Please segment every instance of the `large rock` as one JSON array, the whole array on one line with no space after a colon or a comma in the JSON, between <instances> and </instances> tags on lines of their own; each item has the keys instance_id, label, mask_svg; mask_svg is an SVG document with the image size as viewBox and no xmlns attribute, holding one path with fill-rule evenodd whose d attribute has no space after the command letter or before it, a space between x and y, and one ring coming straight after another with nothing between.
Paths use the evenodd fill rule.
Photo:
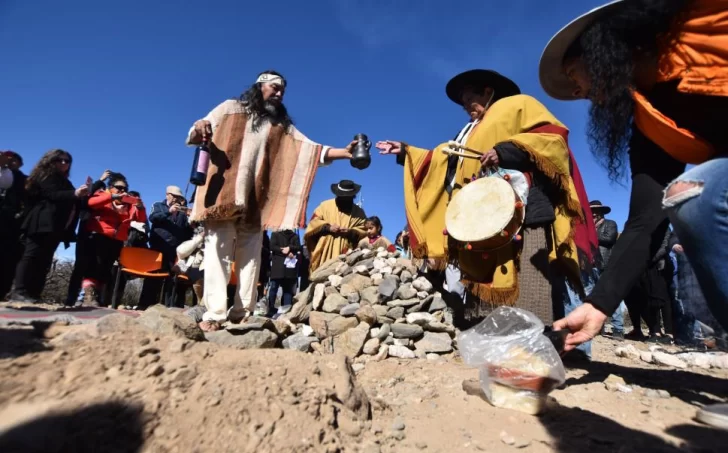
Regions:
<instances>
[{"instance_id":1,"label":"large rock","mask_svg":"<svg viewBox=\"0 0 728 453\"><path fill-rule=\"evenodd\" d=\"M245 323L235 324L230 324L226 329L232 333L236 335L241 335L249 331L256 330L265 330L276 331L276 327L271 319L263 317L250 317Z\"/></svg>"},{"instance_id":2,"label":"large rock","mask_svg":"<svg viewBox=\"0 0 728 453\"><path fill-rule=\"evenodd\" d=\"M361 299L359 294L358 292L354 292L345 296L350 304L359 304Z\"/></svg>"},{"instance_id":3,"label":"large rock","mask_svg":"<svg viewBox=\"0 0 728 453\"><path fill-rule=\"evenodd\" d=\"M197 341L205 341L205 334L193 320L181 312L170 310L161 305L154 305L146 310L139 318L138 322L153 332L162 335L170 335L178 337L182 337Z\"/></svg>"},{"instance_id":4,"label":"large rock","mask_svg":"<svg viewBox=\"0 0 728 453\"><path fill-rule=\"evenodd\" d=\"M363 251L359 250L360 251L355 251L349 255L346 259L346 263L350 266L352 266L363 258L364 254Z\"/></svg>"},{"instance_id":5,"label":"large rock","mask_svg":"<svg viewBox=\"0 0 728 453\"><path fill-rule=\"evenodd\" d=\"M297 350L303 352L308 352L311 348L312 343L318 342L318 338L310 337L306 336L300 333L288 337L282 341L283 348L288 349Z\"/></svg>"},{"instance_id":6,"label":"large rock","mask_svg":"<svg viewBox=\"0 0 728 453\"><path fill-rule=\"evenodd\" d=\"M370 355L375 355L379 351L380 343L379 338L372 338L367 340L364 345L362 350L363 354Z\"/></svg>"},{"instance_id":7,"label":"large rock","mask_svg":"<svg viewBox=\"0 0 728 453\"><path fill-rule=\"evenodd\" d=\"M411 350L404 346L398 345L390 345L388 351L389 356L405 359L412 359L416 358L415 353Z\"/></svg>"},{"instance_id":8,"label":"large rock","mask_svg":"<svg viewBox=\"0 0 728 453\"><path fill-rule=\"evenodd\" d=\"M436 322L436 317L429 313L425 313L420 312L416 313L407 314L406 319L407 323L422 326L424 326L430 323Z\"/></svg>"},{"instance_id":9,"label":"large rock","mask_svg":"<svg viewBox=\"0 0 728 453\"><path fill-rule=\"evenodd\" d=\"M404 317L405 311L404 307L399 306L401 307L394 307L389 310L386 315L388 317L396 320L397 319Z\"/></svg>"},{"instance_id":10,"label":"large rock","mask_svg":"<svg viewBox=\"0 0 728 453\"><path fill-rule=\"evenodd\" d=\"M371 325L376 325L377 321L377 313L372 306L361 306L355 313L356 318L361 322L365 322Z\"/></svg>"},{"instance_id":11,"label":"large rock","mask_svg":"<svg viewBox=\"0 0 728 453\"><path fill-rule=\"evenodd\" d=\"M402 338L413 339L418 338L422 336L424 332L422 327L414 325L404 324L395 324L390 324L391 331L395 338Z\"/></svg>"},{"instance_id":12,"label":"large rock","mask_svg":"<svg viewBox=\"0 0 728 453\"><path fill-rule=\"evenodd\" d=\"M417 294L417 290L413 288L411 284L405 284L400 286L395 293L395 298L403 300L409 299L416 298Z\"/></svg>"},{"instance_id":13,"label":"large rock","mask_svg":"<svg viewBox=\"0 0 728 453\"><path fill-rule=\"evenodd\" d=\"M310 326L314 331L315 335L320 339L328 338L328 324L333 320L340 317L338 314L334 314L321 312L312 312L310 315L309 322Z\"/></svg>"},{"instance_id":14,"label":"large rock","mask_svg":"<svg viewBox=\"0 0 728 453\"><path fill-rule=\"evenodd\" d=\"M391 329L390 324L382 324L382 326L381 327L377 333L376 338L382 342L386 340L389 336L391 332Z\"/></svg>"},{"instance_id":15,"label":"large rock","mask_svg":"<svg viewBox=\"0 0 728 453\"><path fill-rule=\"evenodd\" d=\"M427 353L448 353L453 350L451 337L446 333L425 332L423 338L416 342L415 346L417 350L421 350Z\"/></svg>"},{"instance_id":16,"label":"large rock","mask_svg":"<svg viewBox=\"0 0 728 453\"><path fill-rule=\"evenodd\" d=\"M456 332L455 328L453 325L440 322L432 322L423 326L424 330L432 332L444 332L450 334L452 337Z\"/></svg>"},{"instance_id":17,"label":"large rock","mask_svg":"<svg viewBox=\"0 0 728 453\"><path fill-rule=\"evenodd\" d=\"M339 315L347 317L354 316L357 311L358 309L359 311L360 305L356 303L354 304L349 304L341 308Z\"/></svg>"},{"instance_id":18,"label":"large rock","mask_svg":"<svg viewBox=\"0 0 728 453\"><path fill-rule=\"evenodd\" d=\"M407 308L420 304L420 300L416 298L412 299L408 299L404 300L396 299L391 301L386 304L389 307L402 307Z\"/></svg>"},{"instance_id":19,"label":"large rock","mask_svg":"<svg viewBox=\"0 0 728 453\"><path fill-rule=\"evenodd\" d=\"M433 285L424 277L418 277L412 284L412 285L416 290L429 292L433 290Z\"/></svg>"},{"instance_id":20,"label":"large rock","mask_svg":"<svg viewBox=\"0 0 728 453\"><path fill-rule=\"evenodd\" d=\"M376 270L380 270L387 266L387 265L386 261L381 258L377 257L379 258L374 259L373 264L372 264L374 269Z\"/></svg>"},{"instance_id":21,"label":"large rock","mask_svg":"<svg viewBox=\"0 0 728 453\"><path fill-rule=\"evenodd\" d=\"M447 307L447 305L440 295L436 293L436 294L432 301L430 302L428 310L431 314L432 313L442 310L445 310Z\"/></svg>"},{"instance_id":22,"label":"large rock","mask_svg":"<svg viewBox=\"0 0 728 453\"><path fill-rule=\"evenodd\" d=\"M328 281L330 282L332 287L338 288L342 283L343 278L339 275L332 275L328 277Z\"/></svg>"},{"instance_id":23,"label":"large rock","mask_svg":"<svg viewBox=\"0 0 728 453\"><path fill-rule=\"evenodd\" d=\"M326 281L328 277L335 274L337 266L341 264L338 258L334 258L324 263L312 273L309 277L310 281L314 283L322 283Z\"/></svg>"},{"instance_id":24,"label":"large rock","mask_svg":"<svg viewBox=\"0 0 728 453\"><path fill-rule=\"evenodd\" d=\"M328 322L327 327L328 336L335 336L340 335L352 328L356 327L359 323L355 317L350 317L348 318L340 316L335 318Z\"/></svg>"},{"instance_id":25,"label":"large rock","mask_svg":"<svg viewBox=\"0 0 728 453\"><path fill-rule=\"evenodd\" d=\"M402 283L408 283L412 281L413 280L413 276L410 272L406 270L402 270L399 275Z\"/></svg>"},{"instance_id":26,"label":"large rock","mask_svg":"<svg viewBox=\"0 0 728 453\"><path fill-rule=\"evenodd\" d=\"M313 289L312 286L314 285L309 285L305 290L300 292L294 296L294 301L297 302L305 301L307 303L311 301L311 298L313 293Z\"/></svg>"},{"instance_id":27,"label":"large rock","mask_svg":"<svg viewBox=\"0 0 728 453\"><path fill-rule=\"evenodd\" d=\"M237 335L228 330L221 330L214 332L208 332L204 334L205 338L209 341L229 348L240 349L252 349L275 348L278 338L276 334L268 330L250 330L241 335Z\"/></svg>"},{"instance_id":28,"label":"large rock","mask_svg":"<svg viewBox=\"0 0 728 453\"><path fill-rule=\"evenodd\" d=\"M384 305L373 305L372 307L377 315L378 317L382 317L387 316L388 311L389 309L390 308Z\"/></svg>"},{"instance_id":29,"label":"large rock","mask_svg":"<svg viewBox=\"0 0 728 453\"><path fill-rule=\"evenodd\" d=\"M358 291L352 286L348 284L342 284L340 288L339 287L339 292L342 296L347 298L351 295L354 294L358 294Z\"/></svg>"},{"instance_id":30,"label":"large rock","mask_svg":"<svg viewBox=\"0 0 728 453\"><path fill-rule=\"evenodd\" d=\"M301 300L295 303L291 309L290 312L285 315L285 318L289 320L293 323L300 323L307 322L309 318L312 307L306 300Z\"/></svg>"},{"instance_id":31,"label":"large rock","mask_svg":"<svg viewBox=\"0 0 728 453\"><path fill-rule=\"evenodd\" d=\"M315 289L313 290L312 305L312 309L316 311L320 310L324 299L325 291L325 284L320 283L315 285ZM311 286L308 287L311 288Z\"/></svg>"},{"instance_id":32,"label":"large rock","mask_svg":"<svg viewBox=\"0 0 728 453\"><path fill-rule=\"evenodd\" d=\"M347 299L338 294L332 294L327 296L323 303L322 310L328 313L338 313L342 308L348 304Z\"/></svg>"},{"instance_id":33,"label":"large rock","mask_svg":"<svg viewBox=\"0 0 728 453\"><path fill-rule=\"evenodd\" d=\"M354 358L359 355L363 347L369 332L370 327L367 323L362 323L357 326L348 330L340 335L334 337L334 351L338 354L343 354L350 358Z\"/></svg>"},{"instance_id":34,"label":"large rock","mask_svg":"<svg viewBox=\"0 0 728 453\"><path fill-rule=\"evenodd\" d=\"M342 285L347 285L351 287L356 291L360 291L364 289L373 285L370 278L366 276L356 273L348 275L342 280Z\"/></svg>"},{"instance_id":35,"label":"large rock","mask_svg":"<svg viewBox=\"0 0 728 453\"><path fill-rule=\"evenodd\" d=\"M324 291L324 299L329 296L335 294L339 295L338 289L333 286L329 285L326 285Z\"/></svg>"},{"instance_id":36,"label":"large rock","mask_svg":"<svg viewBox=\"0 0 728 453\"><path fill-rule=\"evenodd\" d=\"M656 364L660 365L673 367L682 369L687 368L687 364L681 359L675 356L659 351L655 351L652 355L652 361Z\"/></svg>"},{"instance_id":37,"label":"large rock","mask_svg":"<svg viewBox=\"0 0 728 453\"><path fill-rule=\"evenodd\" d=\"M359 292L359 303L363 305L376 305L379 301L379 289L375 286L371 286L360 291Z\"/></svg>"},{"instance_id":38,"label":"large rock","mask_svg":"<svg viewBox=\"0 0 728 453\"><path fill-rule=\"evenodd\" d=\"M382 280L378 288L379 294L383 300L390 300L394 295L397 290L398 286L398 281L392 276L388 276Z\"/></svg>"}]
</instances>

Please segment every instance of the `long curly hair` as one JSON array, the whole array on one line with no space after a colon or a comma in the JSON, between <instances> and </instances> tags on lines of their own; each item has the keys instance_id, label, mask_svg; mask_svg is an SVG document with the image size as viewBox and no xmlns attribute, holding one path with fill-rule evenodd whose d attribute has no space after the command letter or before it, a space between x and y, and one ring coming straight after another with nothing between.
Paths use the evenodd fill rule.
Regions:
<instances>
[{"instance_id":1,"label":"long curly hair","mask_svg":"<svg viewBox=\"0 0 728 453\"><path fill-rule=\"evenodd\" d=\"M253 116L253 130L257 130L264 121L268 120L274 125L280 125L288 132L294 123L283 103L273 105L263 99L263 94L261 88L262 83L255 82L249 89L242 93L239 99ZM274 70L266 70L259 74L259 76L266 73L281 77L285 82L285 78L278 72Z\"/></svg>"},{"instance_id":2,"label":"long curly hair","mask_svg":"<svg viewBox=\"0 0 728 453\"><path fill-rule=\"evenodd\" d=\"M634 104L631 93L634 87L635 58L656 58L672 40L681 16L693 0L628 0L620 7L601 18L586 29L566 53L565 59L581 58L590 77L592 86L589 96L592 101L587 135L592 152L600 163L608 170L610 179L616 181L624 175L623 165L632 129Z\"/></svg>"},{"instance_id":3,"label":"long curly hair","mask_svg":"<svg viewBox=\"0 0 728 453\"><path fill-rule=\"evenodd\" d=\"M39 191L39 184L50 177L58 175L68 178L70 175L70 165L72 162L72 157L70 153L61 149L52 149L44 154L36 165L32 170L26 181L26 189L30 195L35 194ZM63 174L59 169L56 164L63 159L69 160L69 170Z\"/></svg>"}]
</instances>

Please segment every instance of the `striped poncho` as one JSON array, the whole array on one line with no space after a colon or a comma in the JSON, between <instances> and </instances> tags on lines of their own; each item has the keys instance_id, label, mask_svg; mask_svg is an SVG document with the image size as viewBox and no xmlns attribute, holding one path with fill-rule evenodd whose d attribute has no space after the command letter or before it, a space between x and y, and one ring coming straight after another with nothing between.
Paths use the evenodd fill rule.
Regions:
<instances>
[{"instance_id":1,"label":"striped poncho","mask_svg":"<svg viewBox=\"0 0 728 453\"><path fill-rule=\"evenodd\" d=\"M307 202L318 165L326 147L309 140L293 126L287 131L281 126L264 121L254 130L251 116L239 100L228 100L217 106L204 119L211 123L213 134L210 150L211 155L206 184L197 188L191 215L193 221L227 220L238 219L248 226L275 230L300 228L305 226ZM191 144L192 129L186 143Z\"/></svg>"}]
</instances>

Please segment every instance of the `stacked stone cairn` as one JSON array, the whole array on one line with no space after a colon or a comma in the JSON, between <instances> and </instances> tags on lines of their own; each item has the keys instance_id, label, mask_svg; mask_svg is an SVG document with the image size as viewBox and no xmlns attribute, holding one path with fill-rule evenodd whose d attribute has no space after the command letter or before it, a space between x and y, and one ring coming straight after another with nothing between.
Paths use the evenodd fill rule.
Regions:
<instances>
[{"instance_id":1,"label":"stacked stone cairn","mask_svg":"<svg viewBox=\"0 0 728 453\"><path fill-rule=\"evenodd\" d=\"M439 355L454 352L456 331L451 313L438 292L434 292L432 284L423 277L417 277L417 269L410 260L401 258L398 252L390 253L384 249L372 250L352 250L325 263L310 276L311 284L306 290L298 294L290 311L275 321L252 317L246 324L228 326L227 331L207 333L207 340L240 348L263 347L278 347L322 354L343 354L351 358L365 356L379 360L391 357L406 359L422 358L437 359ZM240 341L233 336L260 331L255 337L265 337L266 341Z\"/></svg>"}]
</instances>

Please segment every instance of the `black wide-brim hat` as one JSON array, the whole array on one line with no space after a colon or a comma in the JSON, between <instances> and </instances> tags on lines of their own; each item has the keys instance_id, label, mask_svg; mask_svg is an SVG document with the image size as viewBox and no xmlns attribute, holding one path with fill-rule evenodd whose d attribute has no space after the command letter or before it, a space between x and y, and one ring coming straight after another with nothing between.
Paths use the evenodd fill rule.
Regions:
<instances>
[{"instance_id":1,"label":"black wide-brim hat","mask_svg":"<svg viewBox=\"0 0 728 453\"><path fill-rule=\"evenodd\" d=\"M355 197L361 189L361 185L359 185L350 180L342 180L338 183L331 184L331 191L338 197Z\"/></svg>"},{"instance_id":2,"label":"black wide-brim hat","mask_svg":"<svg viewBox=\"0 0 728 453\"><path fill-rule=\"evenodd\" d=\"M468 86L476 86L491 87L495 93L494 99L501 99L505 97L521 94L520 88L515 82L493 70L479 69L474 69L458 74L449 81L446 86L446 93L449 99L458 105L462 105L461 98L463 89Z\"/></svg>"},{"instance_id":3,"label":"black wide-brim hat","mask_svg":"<svg viewBox=\"0 0 728 453\"><path fill-rule=\"evenodd\" d=\"M542 54L539 64L539 79L542 87L549 96L559 100L574 100L578 99L574 94L577 87L576 83L567 76L563 64L565 56L571 46L589 26L604 15L624 5L625 0L613 0L582 15L573 20L556 33L547 44Z\"/></svg>"},{"instance_id":4,"label":"black wide-brim hat","mask_svg":"<svg viewBox=\"0 0 728 453\"><path fill-rule=\"evenodd\" d=\"M593 200L591 201L590 202L590 208L592 212L595 212L603 214L607 214L611 212L611 208L608 206L602 205L602 203L598 200Z\"/></svg>"}]
</instances>

